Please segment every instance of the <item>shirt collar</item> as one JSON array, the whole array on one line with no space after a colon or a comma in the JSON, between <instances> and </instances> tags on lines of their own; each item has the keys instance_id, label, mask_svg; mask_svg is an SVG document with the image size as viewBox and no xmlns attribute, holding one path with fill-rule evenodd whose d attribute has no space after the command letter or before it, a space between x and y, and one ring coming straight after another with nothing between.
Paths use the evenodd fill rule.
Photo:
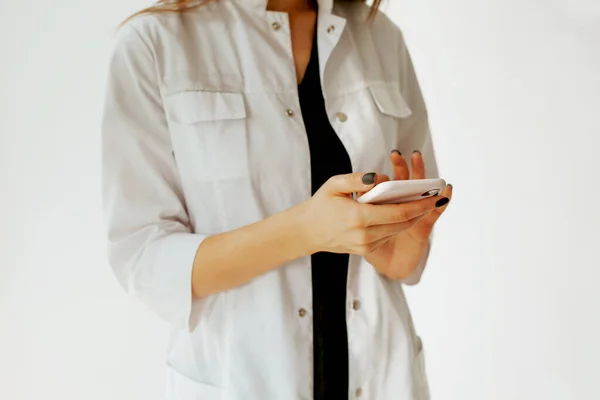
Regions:
<instances>
[{"instance_id":1,"label":"shirt collar","mask_svg":"<svg viewBox=\"0 0 600 400\"><path fill-rule=\"evenodd\" d=\"M334 0L317 0L319 7L319 13L323 13L330 14L332 11L334 3ZM260 8L266 10L268 0L238 0L239 2L248 4L254 7Z\"/></svg>"}]
</instances>

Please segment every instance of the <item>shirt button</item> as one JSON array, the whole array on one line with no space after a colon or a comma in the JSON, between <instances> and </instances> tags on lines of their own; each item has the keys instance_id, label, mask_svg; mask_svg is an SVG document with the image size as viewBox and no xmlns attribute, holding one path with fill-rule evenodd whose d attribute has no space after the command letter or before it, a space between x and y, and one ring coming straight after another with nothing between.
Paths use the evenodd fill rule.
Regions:
<instances>
[{"instance_id":1,"label":"shirt button","mask_svg":"<svg viewBox=\"0 0 600 400\"><path fill-rule=\"evenodd\" d=\"M287 109L286 112L286 113L289 117L293 117L295 116L295 112L291 109Z\"/></svg>"},{"instance_id":2,"label":"shirt button","mask_svg":"<svg viewBox=\"0 0 600 400\"><path fill-rule=\"evenodd\" d=\"M357 398L362 396L362 387L361 389L360 387L356 389L355 394L355 395Z\"/></svg>"},{"instance_id":3,"label":"shirt button","mask_svg":"<svg viewBox=\"0 0 600 400\"><path fill-rule=\"evenodd\" d=\"M335 26L333 25L331 25L327 27L327 33L331 33L335 30Z\"/></svg>"},{"instance_id":4,"label":"shirt button","mask_svg":"<svg viewBox=\"0 0 600 400\"><path fill-rule=\"evenodd\" d=\"M361 304L360 300L354 300L352 304L352 308L357 311L360 310L361 306Z\"/></svg>"},{"instance_id":5,"label":"shirt button","mask_svg":"<svg viewBox=\"0 0 600 400\"><path fill-rule=\"evenodd\" d=\"M298 315L303 318L304 317L306 316L307 312L304 308L300 308L298 311Z\"/></svg>"},{"instance_id":6,"label":"shirt button","mask_svg":"<svg viewBox=\"0 0 600 400\"><path fill-rule=\"evenodd\" d=\"M271 25L273 30L278 31L281 29L281 24L277 22L273 22Z\"/></svg>"},{"instance_id":7,"label":"shirt button","mask_svg":"<svg viewBox=\"0 0 600 400\"><path fill-rule=\"evenodd\" d=\"M346 122L348 118L346 114L342 112L338 112L336 115L337 119L341 122Z\"/></svg>"}]
</instances>

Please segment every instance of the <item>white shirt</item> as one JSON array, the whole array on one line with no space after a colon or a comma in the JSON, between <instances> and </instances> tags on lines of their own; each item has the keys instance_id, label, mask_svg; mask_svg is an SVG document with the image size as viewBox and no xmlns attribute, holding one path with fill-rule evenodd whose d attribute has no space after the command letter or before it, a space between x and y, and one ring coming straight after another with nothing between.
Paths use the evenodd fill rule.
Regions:
<instances>
[{"instance_id":1,"label":"white shirt","mask_svg":"<svg viewBox=\"0 0 600 400\"><path fill-rule=\"evenodd\" d=\"M234 289L199 300L191 299L191 273L196 249L208 235L236 229L299 204L311 197L310 156L300 108L287 13L266 11L266 0L219 0L182 15L170 14L139 16L121 30L111 60L102 130L104 199L108 229L110 263L120 283L174 328L168 355L168 400L312 400L313 346L310 256L297 259ZM355 171L393 174L388 155L393 148L409 155L416 148L423 153L429 178L437 176L425 106L402 35L397 27L381 13L371 25L365 22L370 8L362 4L332 4L327 0L320 2L317 35L323 91L330 122L346 148ZM429 398L420 338L416 335L401 283L384 278L360 256L350 256L347 287L347 324L349 348L349 398L381 400L421 400ZM418 282L422 267L410 280Z\"/></svg>"}]
</instances>

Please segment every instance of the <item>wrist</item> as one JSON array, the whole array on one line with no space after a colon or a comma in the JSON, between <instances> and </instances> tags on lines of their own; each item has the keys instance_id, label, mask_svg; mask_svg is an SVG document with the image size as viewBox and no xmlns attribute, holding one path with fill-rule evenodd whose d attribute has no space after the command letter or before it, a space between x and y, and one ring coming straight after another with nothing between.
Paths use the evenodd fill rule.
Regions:
<instances>
[{"instance_id":1,"label":"wrist","mask_svg":"<svg viewBox=\"0 0 600 400\"><path fill-rule=\"evenodd\" d=\"M286 211L287 215L285 216L288 223L289 228L293 232L298 249L299 252L304 256L311 255L319 251L318 247L314 241L314 236L313 232L314 226L309 217L307 203L305 202Z\"/></svg>"}]
</instances>

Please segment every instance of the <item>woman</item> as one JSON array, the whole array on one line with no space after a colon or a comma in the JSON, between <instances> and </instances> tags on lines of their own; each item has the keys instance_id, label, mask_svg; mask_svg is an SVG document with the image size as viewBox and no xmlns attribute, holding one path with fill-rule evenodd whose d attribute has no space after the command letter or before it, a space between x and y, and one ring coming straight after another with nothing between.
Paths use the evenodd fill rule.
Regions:
<instances>
[{"instance_id":1,"label":"woman","mask_svg":"<svg viewBox=\"0 0 600 400\"><path fill-rule=\"evenodd\" d=\"M141 13L123 26L111 60L103 130L104 197L108 226L110 262L121 284L172 325L173 336L168 355L168 399L211 399L276 400L362 398L379 400L428 398L421 343L414 330L401 285L418 282L427 258L431 229L451 198L450 186L440 196L401 205L370 205L354 202L353 194L367 191L383 180L434 177L437 173L424 103L400 30L383 15L358 1L312 3L306 0L218 0L198 5L187 2L163 4Z\"/></svg>"}]
</instances>

